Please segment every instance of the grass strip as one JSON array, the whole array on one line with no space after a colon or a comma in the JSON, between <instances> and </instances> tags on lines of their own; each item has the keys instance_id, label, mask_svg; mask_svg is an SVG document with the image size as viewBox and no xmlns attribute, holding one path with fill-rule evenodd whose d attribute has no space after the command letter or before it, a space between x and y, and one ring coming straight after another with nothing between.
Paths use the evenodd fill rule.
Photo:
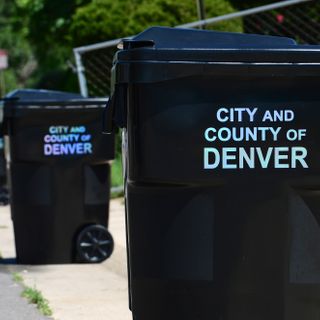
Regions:
<instances>
[{"instance_id":1,"label":"grass strip","mask_svg":"<svg viewBox=\"0 0 320 320\"><path fill-rule=\"evenodd\" d=\"M12 276L13 280L17 283L21 284L23 287L23 292L22 290L21 296L27 299L29 303L36 304L37 308L42 314L46 316L50 316L52 315L52 311L50 308L48 300L44 298L41 292L34 287L29 287L24 284L24 280L21 274L17 273L13 273Z\"/></svg>"}]
</instances>

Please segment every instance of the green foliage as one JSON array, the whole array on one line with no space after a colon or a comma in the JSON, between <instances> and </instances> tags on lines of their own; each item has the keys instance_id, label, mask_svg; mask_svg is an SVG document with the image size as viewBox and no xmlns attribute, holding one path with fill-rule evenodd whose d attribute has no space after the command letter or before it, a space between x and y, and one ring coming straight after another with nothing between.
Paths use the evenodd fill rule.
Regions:
<instances>
[{"instance_id":1,"label":"green foliage","mask_svg":"<svg viewBox=\"0 0 320 320\"><path fill-rule=\"evenodd\" d=\"M153 25L172 26L198 20L196 0L177 1L173 0L69 0L14 0L0 2L0 24L1 28L0 39L0 48L8 50L11 68L3 72L7 91L20 87L30 86L73 91L78 89L77 80L70 67L73 58L72 53L72 47L135 34ZM216 16L235 11L228 0L205 0L207 17ZM242 31L242 22L236 20L217 24L214 29L230 31Z\"/></svg>"},{"instance_id":2,"label":"green foliage","mask_svg":"<svg viewBox=\"0 0 320 320\"><path fill-rule=\"evenodd\" d=\"M9 60L9 66L10 68L4 71L4 76L6 87L6 92L10 91L18 87L24 86L29 82L29 78L36 66L36 62L33 55L31 47L27 39L27 32L26 21L20 17L20 12L14 1L2 1L0 4L0 24L1 28L0 39L0 48L4 49L8 52Z\"/></svg>"},{"instance_id":3,"label":"green foliage","mask_svg":"<svg viewBox=\"0 0 320 320\"><path fill-rule=\"evenodd\" d=\"M134 0L92 0L90 3L77 9L73 16L70 28L70 32L74 45L82 45L136 34L153 25L164 26L174 26L198 20L196 2L192 0L179 1L173 0L144 0L140 1ZM206 0L206 11L207 17L217 16L236 11L226 0ZM242 32L242 25L240 20L220 23L215 28L221 30L238 32Z\"/></svg>"},{"instance_id":4,"label":"green foliage","mask_svg":"<svg viewBox=\"0 0 320 320\"><path fill-rule=\"evenodd\" d=\"M197 20L197 8L195 0L178 1L174 0L97 0L13 0L0 2L0 24L1 28L0 39L0 48L8 50L11 69L4 71L4 76L7 92L16 88L29 86L42 88L74 91L78 89L77 80L70 67L73 58L72 53L72 47L135 34L153 25L173 26ZM207 17L233 12L234 8L229 4L228 0L205 0ZM232 21L217 24L214 29L232 31L242 31L242 23L238 21Z\"/></svg>"},{"instance_id":5,"label":"green foliage","mask_svg":"<svg viewBox=\"0 0 320 320\"><path fill-rule=\"evenodd\" d=\"M117 154L116 157L116 158L113 162L111 168L111 179L112 187L115 187L120 186L123 184L122 167L121 154Z\"/></svg>"},{"instance_id":6,"label":"green foliage","mask_svg":"<svg viewBox=\"0 0 320 320\"><path fill-rule=\"evenodd\" d=\"M14 0L22 18L26 21L26 37L31 46L37 61L38 67L33 75L32 87L39 87L48 89L63 90L69 90L73 91L78 90L76 75L71 70L70 65L72 57L72 46L69 34L69 28L71 17L78 6L87 4L90 0L54 0Z\"/></svg>"},{"instance_id":7,"label":"green foliage","mask_svg":"<svg viewBox=\"0 0 320 320\"><path fill-rule=\"evenodd\" d=\"M72 14L76 11L77 6L86 4L90 0L54 0L18 0L21 10L28 19L28 38L34 47L38 60L48 68L54 68L66 59L70 54L70 48L69 34L68 32Z\"/></svg>"},{"instance_id":8,"label":"green foliage","mask_svg":"<svg viewBox=\"0 0 320 320\"><path fill-rule=\"evenodd\" d=\"M51 316L52 314L52 310L50 309L48 301L44 298L41 292L35 288L28 287L24 285L24 280L21 274L17 272L13 273L12 274L12 279L17 283L21 284L22 288L23 286L23 292L22 290L21 296L25 298L31 303L36 305L38 309L43 315L47 316Z\"/></svg>"},{"instance_id":9,"label":"green foliage","mask_svg":"<svg viewBox=\"0 0 320 320\"><path fill-rule=\"evenodd\" d=\"M42 293L35 288L27 287L25 287L22 293L22 296L26 298L27 298L30 303L36 304L36 305L38 309L42 314L46 316L50 316L52 315L52 311L49 306L48 301L43 297Z\"/></svg>"},{"instance_id":10,"label":"green foliage","mask_svg":"<svg viewBox=\"0 0 320 320\"><path fill-rule=\"evenodd\" d=\"M16 272L14 273L12 273L13 282L14 281L17 283L23 283L23 278L21 274Z\"/></svg>"}]
</instances>

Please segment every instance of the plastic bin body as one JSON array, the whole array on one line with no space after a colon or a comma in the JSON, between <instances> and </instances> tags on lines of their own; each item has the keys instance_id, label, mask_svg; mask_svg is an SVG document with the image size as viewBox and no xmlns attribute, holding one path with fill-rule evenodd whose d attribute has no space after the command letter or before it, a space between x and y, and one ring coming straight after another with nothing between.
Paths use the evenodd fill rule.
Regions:
<instances>
[{"instance_id":1,"label":"plastic bin body","mask_svg":"<svg viewBox=\"0 0 320 320\"><path fill-rule=\"evenodd\" d=\"M225 43L220 38L215 42L213 33L207 32L154 28L125 43L125 49L116 55L114 70L115 84L113 97L108 107L116 125L123 127L125 135L127 228L128 244L130 305L134 319L141 320L196 320L318 320L320 313L320 168L319 91L320 51L319 47L297 46L289 39L227 35ZM227 128L263 128L256 138L228 138ZM220 139L216 138L220 128L225 128Z\"/></svg>"},{"instance_id":2,"label":"plastic bin body","mask_svg":"<svg viewBox=\"0 0 320 320\"><path fill-rule=\"evenodd\" d=\"M0 137L0 188L6 188L7 182L6 161L5 158L4 141L3 137Z\"/></svg>"},{"instance_id":3,"label":"plastic bin body","mask_svg":"<svg viewBox=\"0 0 320 320\"><path fill-rule=\"evenodd\" d=\"M1 192L5 192L4 191L7 186L7 173L5 155L4 145L3 126L3 103L0 102L0 132L1 130L0 139L0 188L2 189Z\"/></svg>"},{"instance_id":4,"label":"plastic bin body","mask_svg":"<svg viewBox=\"0 0 320 320\"><path fill-rule=\"evenodd\" d=\"M18 263L29 264L65 263L80 261L76 251L76 237L84 226L92 224L98 224L108 227L108 220L110 183L110 171L109 160L114 159L114 141L113 136L102 135L100 130L104 101L91 99L69 99L74 97L63 94L52 97L47 93L43 96L35 94L31 99L23 96L23 92L17 92L11 98L22 95L21 99L8 101L6 105L6 128L9 139L10 155L10 177L11 209L14 228ZM65 133L69 142L55 142L56 137Z\"/></svg>"}]
</instances>

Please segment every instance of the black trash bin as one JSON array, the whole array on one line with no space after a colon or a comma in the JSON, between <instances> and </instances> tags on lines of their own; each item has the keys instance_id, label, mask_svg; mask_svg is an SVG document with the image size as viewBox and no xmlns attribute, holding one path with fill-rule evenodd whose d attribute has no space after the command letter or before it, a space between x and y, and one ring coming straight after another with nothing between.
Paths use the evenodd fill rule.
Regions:
<instances>
[{"instance_id":1,"label":"black trash bin","mask_svg":"<svg viewBox=\"0 0 320 320\"><path fill-rule=\"evenodd\" d=\"M320 315L320 93L320 46L297 46L293 40L284 38L161 28L152 28L130 40L124 41L122 50L115 56L113 94L106 113L113 116L113 122L107 122L107 131L112 132L112 126L123 126L126 164L126 204L129 268L130 306L135 320L302 320L318 320Z\"/></svg>"},{"instance_id":2,"label":"black trash bin","mask_svg":"<svg viewBox=\"0 0 320 320\"><path fill-rule=\"evenodd\" d=\"M110 160L114 158L114 137L101 134L101 119L106 99L86 99L78 95L61 92L38 90L17 90L8 95L5 101L5 131L8 136L10 152L10 178L11 210L14 228L17 258L17 263L28 264L38 264L84 262L99 262L105 260L112 253L113 241L107 229L108 219L110 184Z\"/></svg>"},{"instance_id":3,"label":"black trash bin","mask_svg":"<svg viewBox=\"0 0 320 320\"><path fill-rule=\"evenodd\" d=\"M9 198L7 184L7 169L5 155L5 151L4 147L5 143L4 144L3 127L3 101L0 101L0 205L7 205L9 202Z\"/></svg>"}]
</instances>

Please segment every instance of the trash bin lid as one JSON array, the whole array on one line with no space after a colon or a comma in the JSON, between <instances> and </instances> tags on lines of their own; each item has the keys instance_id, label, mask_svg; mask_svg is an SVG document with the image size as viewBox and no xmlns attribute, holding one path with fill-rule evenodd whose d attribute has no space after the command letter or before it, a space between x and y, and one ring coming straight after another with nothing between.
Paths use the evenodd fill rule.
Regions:
<instances>
[{"instance_id":1,"label":"trash bin lid","mask_svg":"<svg viewBox=\"0 0 320 320\"><path fill-rule=\"evenodd\" d=\"M6 107L12 108L35 109L43 108L52 109L58 109L65 108L69 109L80 108L85 108L104 107L108 100L108 97L102 98L86 98L79 94L66 92L37 89L19 89L13 91L6 95L4 100Z\"/></svg>"},{"instance_id":2,"label":"trash bin lid","mask_svg":"<svg viewBox=\"0 0 320 320\"><path fill-rule=\"evenodd\" d=\"M278 47L291 46L296 44L295 40L284 37L249 34L235 33L224 32L205 30L187 29L163 27L152 27L132 38L135 41L145 41L152 40L156 49L164 49L175 48L180 49L184 48L187 49L234 48L245 47L249 48L262 47Z\"/></svg>"},{"instance_id":3,"label":"trash bin lid","mask_svg":"<svg viewBox=\"0 0 320 320\"><path fill-rule=\"evenodd\" d=\"M123 61L137 61L141 60L158 61L193 61L216 62L283 62L320 62L320 46L312 45L299 45L292 39L283 37L221 32L205 30L197 30L162 27L152 27L132 38L123 40L123 46L124 50L119 51L116 55L114 62Z\"/></svg>"},{"instance_id":4,"label":"trash bin lid","mask_svg":"<svg viewBox=\"0 0 320 320\"><path fill-rule=\"evenodd\" d=\"M208 72L203 70L213 67L218 68L223 73L233 73L236 67L243 68L249 65L250 71L257 65L284 67L289 73L297 70L309 73L319 73L316 65L320 66L320 46L312 45L297 45L294 40L287 38L257 35L229 33L210 31L157 27L153 27L131 39L123 40L123 50L117 52L114 61L115 67L113 71L115 84L124 83L141 83L165 81L179 77L185 77ZM308 64L308 68L303 67Z\"/></svg>"},{"instance_id":5,"label":"trash bin lid","mask_svg":"<svg viewBox=\"0 0 320 320\"><path fill-rule=\"evenodd\" d=\"M13 91L12 91L5 96L5 98L15 98L21 100L37 101L38 100L56 100L54 101L73 99L83 99L83 96L77 93L73 93L58 91L39 89L18 89Z\"/></svg>"}]
</instances>

